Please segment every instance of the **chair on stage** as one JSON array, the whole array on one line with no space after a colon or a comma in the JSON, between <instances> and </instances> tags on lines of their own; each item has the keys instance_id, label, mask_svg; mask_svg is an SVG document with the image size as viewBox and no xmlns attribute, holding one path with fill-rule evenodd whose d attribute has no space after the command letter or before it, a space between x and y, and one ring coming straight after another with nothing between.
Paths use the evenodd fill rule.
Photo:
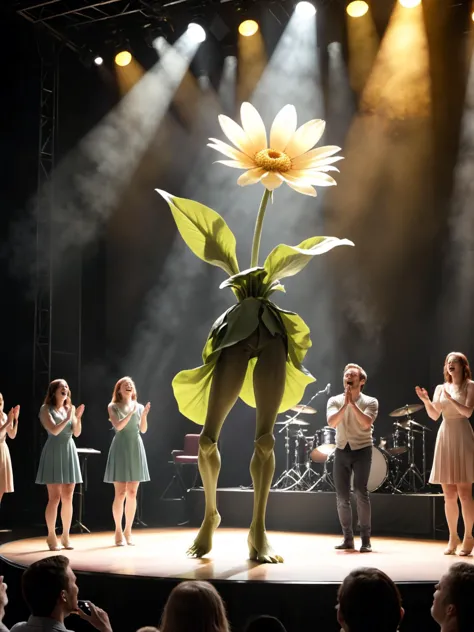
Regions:
<instances>
[{"instance_id":1,"label":"chair on stage","mask_svg":"<svg viewBox=\"0 0 474 632\"><path fill-rule=\"evenodd\" d=\"M173 465L174 471L173 477L161 496L161 499L165 499L166 495L171 488L175 485L179 487L181 494L180 498L185 500L189 490L195 487L199 475L198 464L199 434L187 434L184 438L184 445L182 450L174 450L171 452L172 460L167 463ZM192 479L187 477L185 473L188 470L192 470ZM186 485L185 479L193 481L190 486Z\"/></svg>"}]
</instances>

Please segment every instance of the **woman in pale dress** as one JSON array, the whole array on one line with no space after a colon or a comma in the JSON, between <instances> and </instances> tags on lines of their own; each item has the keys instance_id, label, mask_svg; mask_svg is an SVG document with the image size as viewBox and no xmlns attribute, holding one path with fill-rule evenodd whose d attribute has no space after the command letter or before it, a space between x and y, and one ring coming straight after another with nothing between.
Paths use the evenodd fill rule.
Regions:
<instances>
[{"instance_id":1,"label":"woman in pale dress","mask_svg":"<svg viewBox=\"0 0 474 632\"><path fill-rule=\"evenodd\" d=\"M0 392L0 505L4 493L10 493L14 491L13 475L11 459L9 449L6 440L7 434L10 439L15 439L17 434L20 406L18 405L11 409L7 415L4 411L4 398Z\"/></svg>"},{"instance_id":2,"label":"woman in pale dress","mask_svg":"<svg viewBox=\"0 0 474 632\"><path fill-rule=\"evenodd\" d=\"M71 402L71 394L67 382L61 378L51 382L39 414L40 421L49 435L42 451L36 480L36 484L47 484L48 500L45 516L48 532L47 543L50 550L57 551L64 548L69 550L73 548L70 542L70 530L73 512L73 496L76 483L82 483L82 479L78 455L73 436L78 437L82 430L82 417L84 410L84 404L75 408ZM58 508L61 501L61 510L62 534L60 546L55 532Z\"/></svg>"},{"instance_id":3,"label":"woman in pale dress","mask_svg":"<svg viewBox=\"0 0 474 632\"><path fill-rule=\"evenodd\" d=\"M447 355L444 365L444 384L436 386L432 402L424 388L416 387L416 393L424 404L429 417L435 421L442 415L443 419L437 435L433 465L429 483L442 485L445 501L445 510L449 531L449 542L444 554L449 555L455 554L460 542L457 529L459 515L458 498L460 499L464 526L464 537L459 555L466 556L471 554L474 547L474 539L472 533L474 518L474 504L472 496L472 484L474 480L474 432L470 424L469 419L474 409L474 383L471 379L471 371L466 356L458 352L453 352Z\"/></svg>"},{"instance_id":4,"label":"woman in pale dress","mask_svg":"<svg viewBox=\"0 0 474 632\"><path fill-rule=\"evenodd\" d=\"M115 492L112 509L115 526L115 546L133 545L132 536L132 527L135 516L137 504L137 495L139 484L150 480L144 446L140 434L146 432L148 427L147 417L150 409L149 401L145 406L137 402L137 394L134 382L130 377L123 377L115 385L111 402L108 406L109 419L113 426L115 433L109 451L104 479L105 482L113 483ZM122 532L124 512L125 514L125 527Z\"/></svg>"}]
</instances>

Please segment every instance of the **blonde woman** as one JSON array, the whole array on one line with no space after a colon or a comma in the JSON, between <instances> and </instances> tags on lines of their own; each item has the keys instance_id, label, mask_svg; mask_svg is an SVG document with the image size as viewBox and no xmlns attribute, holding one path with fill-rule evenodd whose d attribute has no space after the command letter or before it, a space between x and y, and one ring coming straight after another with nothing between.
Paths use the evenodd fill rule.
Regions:
<instances>
[{"instance_id":1,"label":"blonde woman","mask_svg":"<svg viewBox=\"0 0 474 632\"><path fill-rule=\"evenodd\" d=\"M474 505L472 497L472 484L474 480L474 434L469 419L474 409L474 383L471 378L471 371L467 357L459 352L452 352L446 356L443 373L444 383L436 387L432 402L425 388L416 387L416 393L422 401L429 417L435 421L442 415L443 419L438 431L430 483L442 485L445 502L445 512L449 530L449 542L445 552L446 556L455 554L460 542L457 529L459 515L458 498L460 500L464 525L464 538L459 555L465 556L470 555L474 547L472 532L474 520Z\"/></svg>"},{"instance_id":2,"label":"blonde woman","mask_svg":"<svg viewBox=\"0 0 474 632\"><path fill-rule=\"evenodd\" d=\"M70 542L70 530L73 512L73 496L76 483L82 483L82 479L77 451L73 437L80 436L82 429L82 417L84 410L84 404L75 408L71 402L71 393L66 381L62 379L56 379L50 383L44 402L40 410L39 417L42 424L49 436L42 450L36 481L37 484L47 484L48 500L45 516L48 532L47 543L50 550L57 551L64 548L69 550L73 548ZM62 534L60 546L55 532L58 508L61 501L61 510Z\"/></svg>"},{"instance_id":3,"label":"blonde woman","mask_svg":"<svg viewBox=\"0 0 474 632\"><path fill-rule=\"evenodd\" d=\"M0 505L4 494L14 492L14 487L12 466L10 454L6 439L7 435L11 439L15 439L17 434L20 406L18 405L11 409L7 415L4 411L4 398L0 392Z\"/></svg>"},{"instance_id":4,"label":"blonde woman","mask_svg":"<svg viewBox=\"0 0 474 632\"><path fill-rule=\"evenodd\" d=\"M150 409L149 401L145 406L137 402L137 394L135 385L131 377L122 377L116 384L113 391L112 400L108 406L109 419L115 429L115 435L110 446L104 479L105 482L114 483L115 493L112 509L115 526L115 546L133 545L131 532L137 505L137 495L139 484L150 480L144 446L140 434L146 432L148 428L147 416ZM122 531L124 512L125 514L125 527Z\"/></svg>"}]
</instances>

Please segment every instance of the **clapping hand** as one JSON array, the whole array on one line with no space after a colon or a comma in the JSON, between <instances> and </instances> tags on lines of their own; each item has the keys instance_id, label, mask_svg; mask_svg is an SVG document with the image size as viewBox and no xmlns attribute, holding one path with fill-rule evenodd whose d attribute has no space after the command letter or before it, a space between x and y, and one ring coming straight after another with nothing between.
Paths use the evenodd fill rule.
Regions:
<instances>
[{"instance_id":1,"label":"clapping hand","mask_svg":"<svg viewBox=\"0 0 474 632\"><path fill-rule=\"evenodd\" d=\"M349 406L353 404L352 394L350 386L347 386L345 390L345 396L344 405Z\"/></svg>"},{"instance_id":2,"label":"clapping hand","mask_svg":"<svg viewBox=\"0 0 474 632\"><path fill-rule=\"evenodd\" d=\"M429 401L429 396L427 390L418 386L416 386L415 389L415 391L418 397L423 401Z\"/></svg>"},{"instance_id":3,"label":"clapping hand","mask_svg":"<svg viewBox=\"0 0 474 632\"><path fill-rule=\"evenodd\" d=\"M151 403L149 401L145 406L143 411L145 415L148 415L149 412L151 407Z\"/></svg>"},{"instance_id":4,"label":"clapping hand","mask_svg":"<svg viewBox=\"0 0 474 632\"><path fill-rule=\"evenodd\" d=\"M452 401L453 399L450 393L449 392L446 388L447 387L443 387L443 389L444 395L447 399Z\"/></svg>"},{"instance_id":5,"label":"clapping hand","mask_svg":"<svg viewBox=\"0 0 474 632\"><path fill-rule=\"evenodd\" d=\"M83 620L87 621L94 627L101 632L112 632L110 621L107 613L90 602L87 602L92 615L88 615L78 608L76 612Z\"/></svg>"},{"instance_id":6,"label":"clapping hand","mask_svg":"<svg viewBox=\"0 0 474 632\"><path fill-rule=\"evenodd\" d=\"M16 421L18 421L20 412L20 405L16 405L13 410L14 413L14 417Z\"/></svg>"},{"instance_id":7,"label":"clapping hand","mask_svg":"<svg viewBox=\"0 0 474 632\"><path fill-rule=\"evenodd\" d=\"M85 406L86 405L82 404L77 407L75 412L75 416L78 421L80 421L84 412L85 408Z\"/></svg>"}]
</instances>

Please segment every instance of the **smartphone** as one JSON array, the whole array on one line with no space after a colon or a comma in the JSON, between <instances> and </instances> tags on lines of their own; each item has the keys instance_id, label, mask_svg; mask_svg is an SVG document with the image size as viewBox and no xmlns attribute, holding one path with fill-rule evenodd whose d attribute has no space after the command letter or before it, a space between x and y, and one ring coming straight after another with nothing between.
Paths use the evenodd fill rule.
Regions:
<instances>
[{"instance_id":1,"label":"smartphone","mask_svg":"<svg viewBox=\"0 0 474 632\"><path fill-rule=\"evenodd\" d=\"M92 612L89 605L89 602L85 600L78 600L78 608L87 615L91 617Z\"/></svg>"}]
</instances>

